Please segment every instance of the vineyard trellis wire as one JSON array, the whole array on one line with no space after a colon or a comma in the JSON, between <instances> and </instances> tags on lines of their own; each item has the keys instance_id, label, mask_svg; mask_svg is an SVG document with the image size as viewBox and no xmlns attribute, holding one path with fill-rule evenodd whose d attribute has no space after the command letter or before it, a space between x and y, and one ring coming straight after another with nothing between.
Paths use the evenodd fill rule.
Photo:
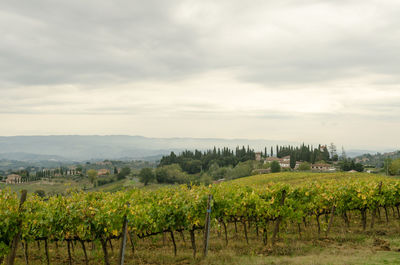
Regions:
<instances>
[{"instance_id":1,"label":"vineyard trellis wire","mask_svg":"<svg viewBox=\"0 0 400 265\"><path fill-rule=\"evenodd\" d=\"M292 186L282 183L272 183L259 187L251 187L228 183L211 186L184 186L165 188L153 191L148 191L137 189L113 193L97 192L89 193L73 192L65 196L55 196L44 199L32 194L28 198L20 211L18 195L7 190L0 191L0 255L0 261L9 253L12 239L19 234L25 246L36 241L44 241L47 249L47 243L65 241L70 247L70 242L79 242L84 246L84 242L101 242L105 263L109 264L107 250L107 241L120 238L125 217L129 220L127 229L132 243L132 237L143 238L169 232L174 242L174 232L186 231L190 233L193 250L196 254L195 235L194 231L204 228L208 196L212 194L211 226L221 225L224 229L226 245L228 245L227 223L242 223L247 237L246 224L254 225L257 230L261 229L263 242L268 243L268 233L272 232L272 243L274 243L280 228L291 224L297 224L301 235L300 225L314 217L318 227L318 236L324 231L329 232L334 216L340 216L348 226L348 213L360 213L362 229L366 229L368 211L373 218L380 209L384 210L388 219L387 208L397 209L397 213L400 219L400 181L376 176L367 179L348 178L348 179L324 181L310 181L298 186ZM331 218L328 222L321 223L320 216ZM274 231L267 231L270 223L275 223ZM176 244L174 248L176 254Z\"/></svg>"}]
</instances>

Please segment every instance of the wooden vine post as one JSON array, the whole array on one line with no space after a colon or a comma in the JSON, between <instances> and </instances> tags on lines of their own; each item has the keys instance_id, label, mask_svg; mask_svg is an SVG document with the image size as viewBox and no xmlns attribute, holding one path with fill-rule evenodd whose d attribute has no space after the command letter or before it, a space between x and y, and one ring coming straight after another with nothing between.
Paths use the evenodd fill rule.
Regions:
<instances>
[{"instance_id":1,"label":"wooden vine post","mask_svg":"<svg viewBox=\"0 0 400 265\"><path fill-rule=\"evenodd\" d=\"M191 229L190 232L190 237L192 245L193 253L193 258L196 258L196 247L195 236L194 229Z\"/></svg>"},{"instance_id":2,"label":"wooden vine post","mask_svg":"<svg viewBox=\"0 0 400 265\"><path fill-rule=\"evenodd\" d=\"M120 251L119 260L119 264L122 265L124 264L124 260L126 244L127 238L128 228L127 226L128 222L126 214L124 216L122 231L122 237ZM129 203L128 206L129 208Z\"/></svg>"},{"instance_id":3,"label":"wooden vine post","mask_svg":"<svg viewBox=\"0 0 400 265\"><path fill-rule=\"evenodd\" d=\"M210 227L211 209L211 205L212 197L211 193L208 197L207 207L205 223L204 235L203 252L204 257L206 257L207 256L209 240Z\"/></svg>"},{"instance_id":4,"label":"wooden vine post","mask_svg":"<svg viewBox=\"0 0 400 265\"><path fill-rule=\"evenodd\" d=\"M17 228L19 232L14 237L12 241L11 249L6 261L6 265L13 265L15 260L18 243L22 233L21 228L22 220L20 219L19 218ZM23 211L22 210L22 206L23 204L26 200L27 195L27 191L26 190L22 190L21 193L21 195L19 207L19 212Z\"/></svg>"},{"instance_id":5,"label":"wooden vine post","mask_svg":"<svg viewBox=\"0 0 400 265\"><path fill-rule=\"evenodd\" d=\"M371 219L371 223L370 228L373 229L374 227L377 210L377 206L378 208L379 206L380 205L376 204L374 209L373 210ZM383 184L382 181L381 181L378 188L378 197L381 193L382 185Z\"/></svg>"},{"instance_id":6,"label":"wooden vine post","mask_svg":"<svg viewBox=\"0 0 400 265\"><path fill-rule=\"evenodd\" d=\"M278 235L279 229L280 224L282 220L282 216L280 213L276 221L275 226L273 233L272 241L272 245L274 245L276 241L276 236ZM282 193L281 201L280 202L280 206L283 206L284 204L285 199L286 195L286 190L283 190Z\"/></svg>"},{"instance_id":7,"label":"wooden vine post","mask_svg":"<svg viewBox=\"0 0 400 265\"><path fill-rule=\"evenodd\" d=\"M332 226L335 213L336 207L337 206L333 205L331 210L331 214L327 230L325 235L326 235L327 238L328 236L328 235Z\"/></svg>"}]
</instances>

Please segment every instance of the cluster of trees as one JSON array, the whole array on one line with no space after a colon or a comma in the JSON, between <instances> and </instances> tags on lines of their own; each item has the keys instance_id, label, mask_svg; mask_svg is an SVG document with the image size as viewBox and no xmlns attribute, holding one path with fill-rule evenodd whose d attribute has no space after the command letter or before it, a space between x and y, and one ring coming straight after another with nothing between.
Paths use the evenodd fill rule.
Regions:
<instances>
[{"instance_id":1,"label":"cluster of trees","mask_svg":"<svg viewBox=\"0 0 400 265\"><path fill-rule=\"evenodd\" d=\"M393 159L387 158L384 165L384 169L387 175L400 175L400 158L398 159Z\"/></svg>"},{"instance_id":2,"label":"cluster of trees","mask_svg":"<svg viewBox=\"0 0 400 265\"><path fill-rule=\"evenodd\" d=\"M27 182L31 181L40 180L40 179L37 175L29 174L31 173L27 170L23 169L24 170L12 171L11 174L16 174L20 176L21 176L21 181L23 182ZM7 176L4 176L4 180L6 180Z\"/></svg>"},{"instance_id":3,"label":"cluster of trees","mask_svg":"<svg viewBox=\"0 0 400 265\"><path fill-rule=\"evenodd\" d=\"M56 176L75 175L82 175L82 173L85 173L82 166L78 165L76 168L72 169L61 167L53 169L45 169L39 170L35 173L36 177L36 179L47 178L52 178Z\"/></svg>"},{"instance_id":4,"label":"cluster of trees","mask_svg":"<svg viewBox=\"0 0 400 265\"><path fill-rule=\"evenodd\" d=\"M197 184L201 183L208 184L215 180L218 180L223 178L228 179L234 179L249 176L251 175L253 170L264 166L262 162L258 162L254 160L249 160L242 162L240 162L234 166L229 165L227 166L219 166L217 162L213 162L206 171L204 171L194 174L190 174L182 169L179 164L175 164L160 166L154 169L150 168L145 168L141 170L138 176L140 181L146 185L152 182L172 184L188 184L190 183Z\"/></svg>"},{"instance_id":5,"label":"cluster of trees","mask_svg":"<svg viewBox=\"0 0 400 265\"><path fill-rule=\"evenodd\" d=\"M240 163L255 159L255 151L249 147L245 148L244 146L240 148L238 147L234 150L225 147L221 149L215 147L211 150L208 150L204 152L197 150L193 152L187 150L177 155L173 152L169 155L162 157L158 166L161 167L169 165L178 164L183 171L189 174L196 174L210 169L212 165L216 165L219 167L234 167ZM291 165L295 166L296 161L302 161L310 163L314 163L318 161L333 162L339 160L339 156L335 145L332 143L328 146L324 146L320 145L314 148L313 146L303 144L300 146L281 146L277 145L276 147L264 148L264 152L261 152L261 157L265 158L271 156L275 156L279 158L287 156L291 156ZM345 153L343 156L345 159Z\"/></svg>"},{"instance_id":6,"label":"cluster of trees","mask_svg":"<svg viewBox=\"0 0 400 265\"><path fill-rule=\"evenodd\" d=\"M237 147L234 151L226 147L221 149L215 147L211 150L208 150L204 152L197 150L193 152L187 150L178 155L173 152L169 155L162 157L158 166L160 167L168 165L177 164L181 167L182 170L190 174L194 174L199 173L202 171L207 171L212 164L216 164L220 167L235 166L240 162L244 162L250 160L255 160L255 154L254 150L247 147L246 149L244 146L241 148Z\"/></svg>"},{"instance_id":7,"label":"cluster of trees","mask_svg":"<svg viewBox=\"0 0 400 265\"><path fill-rule=\"evenodd\" d=\"M232 150L228 148L214 148L204 152L197 150L193 152L187 150L177 155L173 152L169 155L163 156L155 170L148 169L142 170L139 176L140 180L146 184L151 182L166 183L176 183L201 182L205 183L222 178L233 179L251 175L253 169L270 168L272 172L280 172L281 168L278 162L272 162L271 164L255 163L255 154L254 150L244 146ZM271 156L275 156L279 158L290 156L290 165L293 170L296 165L296 161L303 161L298 170L311 170L311 164L323 161L329 163L341 160L341 169L347 171L353 169L359 171L363 170L362 166L347 158L343 149L342 156L338 155L336 146L332 143L328 146L324 145L319 145L315 147L303 144L299 146L277 146L269 148L265 147L263 152L261 152L261 157L264 158Z\"/></svg>"},{"instance_id":8,"label":"cluster of trees","mask_svg":"<svg viewBox=\"0 0 400 265\"><path fill-rule=\"evenodd\" d=\"M345 159L340 161L339 164L341 170L344 171L348 171L355 170L359 172L363 172L364 170L364 166L360 163L356 163L354 159L347 159L347 158Z\"/></svg>"},{"instance_id":9,"label":"cluster of trees","mask_svg":"<svg viewBox=\"0 0 400 265\"><path fill-rule=\"evenodd\" d=\"M112 175L107 175L106 177L98 178L98 171L94 169L90 169L86 172L89 180L94 186L99 186L114 182L118 180L121 180L127 177L131 173L131 169L128 167L124 167L118 172L117 168L114 168L114 174Z\"/></svg>"},{"instance_id":10,"label":"cluster of trees","mask_svg":"<svg viewBox=\"0 0 400 265\"><path fill-rule=\"evenodd\" d=\"M332 142L329 147L325 146L318 145L320 146L314 148L313 146L303 144L300 146L280 146L278 145L274 148L271 146L269 154L267 146L262 153L262 157L275 156L281 158L286 156L290 156L293 161L305 161L310 163L314 163L318 161L338 161L339 159L336 146ZM276 150L274 154L274 149Z\"/></svg>"}]
</instances>

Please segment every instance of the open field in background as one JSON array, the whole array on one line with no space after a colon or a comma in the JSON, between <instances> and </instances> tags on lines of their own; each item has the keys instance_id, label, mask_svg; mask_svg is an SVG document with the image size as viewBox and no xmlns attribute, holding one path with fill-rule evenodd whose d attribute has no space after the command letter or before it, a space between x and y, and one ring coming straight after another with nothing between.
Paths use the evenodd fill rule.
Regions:
<instances>
[{"instance_id":1,"label":"open field in background","mask_svg":"<svg viewBox=\"0 0 400 265\"><path fill-rule=\"evenodd\" d=\"M18 192L25 188L30 194L38 190L44 190L46 194L62 193L69 190L74 190L99 191L112 192L135 188L143 188L152 190L167 186L171 186L171 184L161 184L151 183L145 187L137 178L120 180L107 184L95 187L85 178L84 178L77 181L66 178L61 179L53 179L52 182L44 181L37 181L13 185L7 185L3 183L0 183L0 189L8 188L12 191ZM228 182L248 186L257 187L271 183L281 182L296 186L296 185L300 185L308 181L320 181L339 180L349 178L367 179L371 177L381 176L383 179L387 176L364 173L349 173L345 172L325 173L303 172L279 172L281 173L263 174L236 179ZM392 178L399 178L397 177L389 177Z\"/></svg>"},{"instance_id":2,"label":"open field in background","mask_svg":"<svg viewBox=\"0 0 400 265\"><path fill-rule=\"evenodd\" d=\"M271 183L276 183L280 182L289 184L293 186L297 186L305 183L309 181L321 181L342 180L351 178L363 180L367 180L368 178L372 178L380 177L383 179L388 178L388 176L365 173L355 173L343 172L325 173L303 172L282 172L278 173L266 174L255 175L238 179L232 180L233 183L242 185L246 186L257 187L265 185ZM399 178L397 177L389 177L392 178Z\"/></svg>"},{"instance_id":3,"label":"open field in background","mask_svg":"<svg viewBox=\"0 0 400 265\"><path fill-rule=\"evenodd\" d=\"M33 193L38 190L42 190L45 191L46 195L56 194L60 194L71 190L75 190L77 191L84 190L88 192L96 191L113 192L128 189L139 188L143 188L151 190L160 188L161 187L170 186L172 185L151 183L145 187L137 178L120 180L107 184L95 187L86 179L81 179L77 181L70 179L64 178L66 179L54 179L50 182L46 181L36 181L25 183L9 185L3 184L5 183L0 183L0 189L9 189L15 192L19 192L24 189L28 191L28 194Z\"/></svg>"},{"instance_id":4,"label":"open field in background","mask_svg":"<svg viewBox=\"0 0 400 265\"><path fill-rule=\"evenodd\" d=\"M62 193L68 190L82 190L86 184L86 186L92 185L86 180L78 182L70 179L58 179L51 182L45 181L34 181L25 183L17 184L7 185L3 183L0 183L0 189L9 189L12 191L18 192L24 189L28 191L28 194L33 193L38 190L42 190L46 192L46 195L51 194Z\"/></svg>"}]
</instances>

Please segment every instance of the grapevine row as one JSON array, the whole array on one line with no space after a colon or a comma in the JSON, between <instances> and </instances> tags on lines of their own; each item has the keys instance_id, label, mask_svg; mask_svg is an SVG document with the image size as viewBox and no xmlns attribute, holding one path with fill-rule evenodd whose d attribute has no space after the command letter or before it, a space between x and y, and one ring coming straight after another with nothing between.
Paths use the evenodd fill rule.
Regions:
<instances>
[{"instance_id":1,"label":"grapevine row","mask_svg":"<svg viewBox=\"0 0 400 265\"><path fill-rule=\"evenodd\" d=\"M71 193L66 196L58 196L43 198L31 194L20 212L18 194L5 190L0 191L0 218L2 222L0 228L0 259L9 253L11 240L21 231L22 240L27 243L38 240L61 241L95 241L106 242L111 238L119 238L125 215L128 220L128 231L140 238L165 232L188 231L192 234L194 230L203 228L208 195L213 194L211 218L213 220L212 225L223 225L226 232L226 225L230 222L252 223L265 232L270 222L278 223L277 227L290 223L301 224L308 218L316 218L318 225L320 215L329 215L334 211L335 215L342 216L345 220L348 212L360 212L362 219L362 224L365 230L367 210L374 215L379 208L398 208L400 204L400 181L378 177L361 180L353 178L338 181L308 182L294 187L280 183L273 183L254 188L227 183L211 186L182 186L149 191L137 189L129 191L113 193L96 192L90 193Z\"/></svg>"}]
</instances>

